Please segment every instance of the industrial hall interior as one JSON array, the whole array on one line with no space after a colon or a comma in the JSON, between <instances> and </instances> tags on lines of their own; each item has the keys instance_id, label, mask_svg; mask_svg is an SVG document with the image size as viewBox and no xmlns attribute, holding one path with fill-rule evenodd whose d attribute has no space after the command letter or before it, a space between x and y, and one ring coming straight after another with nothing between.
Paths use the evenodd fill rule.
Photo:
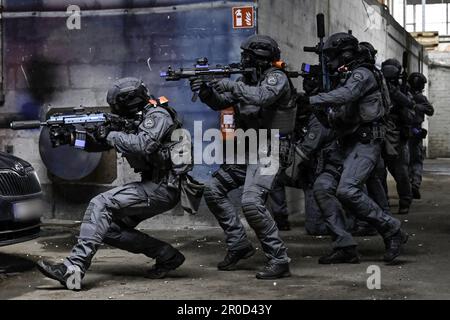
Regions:
<instances>
[{"instance_id":1,"label":"industrial hall interior","mask_svg":"<svg viewBox=\"0 0 450 320\"><path fill-rule=\"evenodd\" d=\"M0 300L285 300L450 300L450 197L450 0L441 0L71 0L0 0ZM237 304L229 313L271 315L269 303L259 309ZM177 314L210 316L211 309L189 309L187 303Z\"/></svg>"}]
</instances>

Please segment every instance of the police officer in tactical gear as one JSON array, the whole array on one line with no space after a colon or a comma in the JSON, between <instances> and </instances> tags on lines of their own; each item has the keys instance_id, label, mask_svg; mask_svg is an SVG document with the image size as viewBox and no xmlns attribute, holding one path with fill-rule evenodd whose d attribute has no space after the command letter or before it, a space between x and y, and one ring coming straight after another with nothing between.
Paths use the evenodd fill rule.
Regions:
<instances>
[{"instance_id":1,"label":"police officer in tactical gear","mask_svg":"<svg viewBox=\"0 0 450 320\"><path fill-rule=\"evenodd\" d=\"M390 208L388 199L385 173L386 172L385 163L383 157L380 157L379 161L374 172L368 180L366 184L368 194L386 213L390 214ZM383 76L376 66L376 60L378 52L372 44L368 42L360 42L359 46L361 58L360 59L371 65L371 69L381 78ZM351 231L353 236L374 236L378 232L365 221L356 219ZM390 106L390 102L386 102Z\"/></svg>"},{"instance_id":2,"label":"police officer in tactical gear","mask_svg":"<svg viewBox=\"0 0 450 320\"><path fill-rule=\"evenodd\" d=\"M100 127L88 139L91 151L97 151L113 148L124 156L134 170L142 175L142 181L120 186L98 195L91 200L85 213L77 243L63 263L53 265L42 260L38 262L38 268L45 276L57 280L69 289L77 290L81 288L80 281L90 266L93 257L102 243L137 254L143 254L157 261L147 276L153 279L165 277L169 271L176 269L184 262L185 258L177 249L165 242L152 237L135 229L140 222L174 208L178 204L180 197L180 184L181 174L173 169L171 160L167 157L166 146L172 144L171 137L173 130L181 126L173 109L168 106L149 103L150 95L143 82L135 78L124 78L115 82L112 88L108 91L107 100L113 113L137 122L135 131L130 133L120 132L107 126ZM124 215L122 209L139 204L144 204L148 207L145 214Z\"/></svg>"},{"instance_id":3,"label":"police officer in tactical gear","mask_svg":"<svg viewBox=\"0 0 450 320\"><path fill-rule=\"evenodd\" d=\"M320 236L329 234L328 230L321 211L313 193L313 186L316 179L323 171L324 159L326 151L325 147L335 139L335 135L334 131L324 126L317 118L309 104L301 104L302 98L299 98L299 102L296 119L293 160L290 166L285 170L286 182L288 186L303 189L305 205L305 230L308 235ZM319 86L314 78L306 77L303 81L303 89L305 95L310 96L317 92Z\"/></svg>"},{"instance_id":4,"label":"police officer in tactical gear","mask_svg":"<svg viewBox=\"0 0 450 320\"><path fill-rule=\"evenodd\" d=\"M324 189L335 189L337 197L342 204L354 215L372 225L384 239L386 249L384 260L389 263L399 256L403 245L407 241L408 235L401 230L401 225L400 221L386 214L380 206L364 192L364 185L373 173L381 155L382 144L384 137L382 119L385 111L381 89L381 83L373 69L373 65L360 58L359 41L353 36L346 33L338 33L330 36L324 46L328 69L331 74L342 75L342 79L332 91L315 95L306 100L316 109L326 113L331 127L335 129L339 138L336 143L342 152L342 171L339 182L330 174L327 180L321 181ZM320 259L319 263L354 263L359 261L355 243L349 234L342 230L334 235L334 249L330 254ZM337 212L332 216L325 218L332 233L335 226L344 227L342 215Z\"/></svg>"},{"instance_id":5,"label":"police officer in tactical gear","mask_svg":"<svg viewBox=\"0 0 450 320\"><path fill-rule=\"evenodd\" d=\"M409 141L410 161L409 169L413 196L414 199L421 199L420 189L422 178L424 154L423 141L427 136L427 131L422 126L426 116L430 117L434 115L434 108L423 93L427 79L423 74L415 72L410 75L408 79L409 86L415 103L416 104L415 113L412 124L412 136Z\"/></svg>"},{"instance_id":6,"label":"police officer in tactical gear","mask_svg":"<svg viewBox=\"0 0 450 320\"><path fill-rule=\"evenodd\" d=\"M228 192L243 186L242 204L242 210L250 226L255 232L262 245L263 250L268 261L263 270L255 275L259 279L272 279L290 276L289 263L286 246L280 237L278 229L265 204L268 193L272 190L277 174L265 175L261 170L264 166L260 164L236 165L224 163L218 171L214 173L211 181L206 187L204 196L208 207L215 216L225 233L228 251L223 261L218 264L218 269L227 271L236 269L236 264L242 259L250 258L256 251L248 239L238 214L228 196ZM272 65L280 59L280 50L276 41L267 36L259 35L253 35L242 43L241 62L244 67L255 68L257 76L252 78L243 77L235 81L224 79L207 84L200 80L191 80L191 87L192 91L199 91L199 98L215 111L234 106L236 117L236 127L244 129L280 129L280 136L289 135L293 130L296 110L290 104L294 89L285 73Z\"/></svg>"},{"instance_id":7,"label":"police officer in tactical gear","mask_svg":"<svg viewBox=\"0 0 450 320\"><path fill-rule=\"evenodd\" d=\"M382 71L387 81L391 100L393 105L389 116L393 121L399 134L399 139L397 149L398 157L386 157L385 161L386 165L396 182L399 199L399 209L398 214L408 214L413 199L411 184L409 174L409 163L410 159L408 142L411 136L411 128L414 116L415 103L411 95L407 92L402 92L401 87L407 88L405 84L400 84L400 77L402 70L402 65L397 59L389 59L382 63Z\"/></svg>"},{"instance_id":8,"label":"police officer in tactical gear","mask_svg":"<svg viewBox=\"0 0 450 320\"><path fill-rule=\"evenodd\" d=\"M289 187L303 190L305 206L305 230L307 234L316 236L327 235L328 232L321 213L313 193L313 186L318 168L321 156L320 151L326 143L334 139L332 131L321 124L314 115L309 105L298 105L294 133L294 149L292 163L285 171L277 181L276 186L269 196L272 211L275 220L280 231L285 231L290 230L286 200L285 185ZM303 89L306 95L311 95L314 91L318 89L318 85L312 78L306 77L303 81Z\"/></svg>"}]
</instances>

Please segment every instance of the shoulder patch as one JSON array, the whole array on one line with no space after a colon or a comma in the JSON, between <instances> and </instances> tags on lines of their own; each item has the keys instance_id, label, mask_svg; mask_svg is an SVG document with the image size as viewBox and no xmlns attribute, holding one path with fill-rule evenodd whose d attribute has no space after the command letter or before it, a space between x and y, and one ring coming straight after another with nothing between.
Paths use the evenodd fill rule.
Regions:
<instances>
[{"instance_id":1,"label":"shoulder patch","mask_svg":"<svg viewBox=\"0 0 450 320\"><path fill-rule=\"evenodd\" d=\"M154 117L147 117L149 118L144 119L144 123L143 124L146 129L151 129L155 127L155 121Z\"/></svg>"},{"instance_id":2,"label":"shoulder patch","mask_svg":"<svg viewBox=\"0 0 450 320\"><path fill-rule=\"evenodd\" d=\"M362 81L364 79L364 75L361 72L357 71L353 73L352 76L355 80Z\"/></svg>"},{"instance_id":3,"label":"shoulder patch","mask_svg":"<svg viewBox=\"0 0 450 320\"><path fill-rule=\"evenodd\" d=\"M316 134L311 132L311 133L308 134L308 138L311 140L315 140L316 136Z\"/></svg>"},{"instance_id":4,"label":"shoulder patch","mask_svg":"<svg viewBox=\"0 0 450 320\"><path fill-rule=\"evenodd\" d=\"M270 74L267 79L267 83L270 85L274 86L278 84L278 79L276 75L274 74Z\"/></svg>"}]
</instances>

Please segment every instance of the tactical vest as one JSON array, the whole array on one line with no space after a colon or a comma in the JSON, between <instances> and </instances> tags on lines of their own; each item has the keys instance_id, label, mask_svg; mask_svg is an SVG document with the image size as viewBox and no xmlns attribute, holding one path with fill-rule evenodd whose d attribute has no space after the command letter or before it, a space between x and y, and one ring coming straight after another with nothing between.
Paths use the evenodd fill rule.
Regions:
<instances>
[{"instance_id":1,"label":"tactical vest","mask_svg":"<svg viewBox=\"0 0 450 320\"><path fill-rule=\"evenodd\" d=\"M280 98L280 100L276 102L276 105L262 108L261 121L261 127L265 129L276 129L280 130L280 135L287 135L292 134L295 128L296 117L297 111L297 105L296 100L297 92L290 78L289 78L285 72L289 83L290 89L289 95ZM267 73L277 70L284 72L282 69L272 68L267 71Z\"/></svg>"},{"instance_id":2,"label":"tactical vest","mask_svg":"<svg viewBox=\"0 0 450 320\"><path fill-rule=\"evenodd\" d=\"M294 131L297 108L296 101L296 90L288 76L290 92L281 98L272 105L267 107L253 106L238 106L237 110L238 124L239 127L245 129L276 129L280 130L280 135L289 135ZM283 70L274 67L267 70L265 74L269 73L276 70L283 72ZM267 77L262 77L257 84L259 87Z\"/></svg>"},{"instance_id":3,"label":"tactical vest","mask_svg":"<svg viewBox=\"0 0 450 320\"><path fill-rule=\"evenodd\" d=\"M358 100L352 103L339 107L333 108L330 112L330 121L334 127L350 132L357 130L360 125L369 124L382 119L385 114L384 98L382 92L382 84L376 81L366 94ZM364 67L372 73L377 81L376 71L370 68ZM351 72L346 78L344 84L351 76Z\"/></svg>"},{"instance_id":4,"label":"tactical vest","mask_svg":"<svg viewBox=\"0 0 450 320\"><path fill-rule=\"evenodd\" d=\"M158 150L147 156L147 159L153 168L152 172L152 176L164 174L170 171L176 175L182 175L187 173L192 170L193 166L192 149L192 144L188 137L184 136L179 141L172 141L172 135L175 130L182 128L182 123L179 119L176 111L171 106L164 106L163 108L169 113L173 122L172 125L162 139ZM189 159L182 163L177 160L181 158ZM177 159L174 158L178 155Z\"/></svg>"}]
</instances>

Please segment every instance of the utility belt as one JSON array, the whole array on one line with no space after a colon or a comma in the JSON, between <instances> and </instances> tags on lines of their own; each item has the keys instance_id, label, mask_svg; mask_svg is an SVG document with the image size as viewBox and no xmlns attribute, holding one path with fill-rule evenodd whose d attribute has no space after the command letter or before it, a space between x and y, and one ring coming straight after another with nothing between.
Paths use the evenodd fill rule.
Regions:
<instances>
[{"instance_id":1,"label":"utility belt","mask_svg":"<svg viewBox=\"0 0 450 320\"><path fill-rule=\"evenodd\" d=\"M378 122L372 122L374 123L365 124L361 125L356 131L353 137L363 144L367 144L373 142L383 142L386 136L386 127L382 124Z\"/></svg>"}]
</instances>

